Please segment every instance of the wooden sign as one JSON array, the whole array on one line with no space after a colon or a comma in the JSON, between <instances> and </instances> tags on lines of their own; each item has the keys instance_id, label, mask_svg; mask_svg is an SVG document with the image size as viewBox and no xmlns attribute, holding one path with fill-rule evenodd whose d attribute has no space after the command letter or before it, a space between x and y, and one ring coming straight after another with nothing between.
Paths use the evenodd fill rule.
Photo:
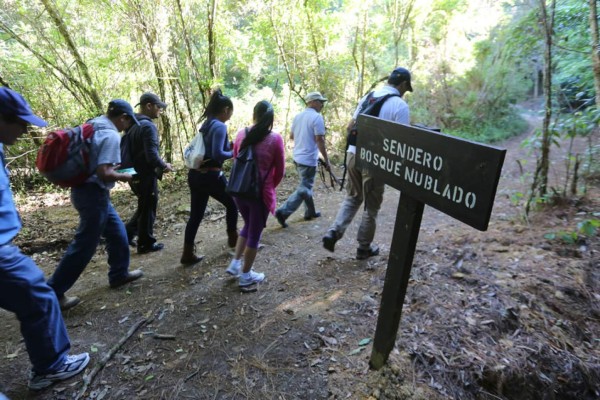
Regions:
<instances>
[{"instance_id":1,"label":"wooden sign","mask_svg":"<svg viewBox=\"0 0 600 400\"><path fill-rule=\"evenodd\" d=\"M370 362L372 368L379 369L384 365L394 346L400 321L425 203L480 230L487 229L506 150L501 149L456 138L422 128L403 125L360 114L358 118L357 162L362 169L369 170L374 177L401 191L375 335Z\"/></svg>"},{"instance_id":2,"label":"wooden sign","mask_svg":"<svg viewBox=\"0 0 600 400\"><path fill-rule=\"evenodd\" d=\"M358 119L359 130L367 134L358 134L356 159L360 167L368 169L384 180L386 184L407 193L412 197L482 231L487 228L506 151L491 146L480 144L420 128L399 124L369 116L361 115Z\"/></svg>"}]
</instances>

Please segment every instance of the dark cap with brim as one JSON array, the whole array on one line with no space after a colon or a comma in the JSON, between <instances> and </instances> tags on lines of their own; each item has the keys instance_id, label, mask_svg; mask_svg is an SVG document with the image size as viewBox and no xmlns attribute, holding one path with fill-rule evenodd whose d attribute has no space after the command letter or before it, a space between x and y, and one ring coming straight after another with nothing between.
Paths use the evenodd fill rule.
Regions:
<instances>
[{"instance_id":1,"label":"dark cap with brim","mask_svg":"<svg viewBox=\"0 0 600 400\"><path fill-rule=\"evenodd\" d=\"M161 108L165 109L167 108L167 104L161 100L159 96L155 94L150 92L145 92L147 93L142 94L139 103L135 106L139 105L143 105L142 106L149 103L158 105Z\"/></svg>"},{"instance_id":2,"label":"dark cap with brim","mask_svg":"<svg viewBox=\"0 0 600 400\"><path fill-rule=\"evenodd\" d=\"M133 109L131 105L127 101L120 99L115 99L110 102L108 107L108 111L113 111L117 113L121 112L122 113L127 115L132 118L132 119L136 125L139 125L139 122L136 117Z\"/></svg>"},{"instance_id":3,"label":"dark cap with brim","mask_svg":"<svg viewBox=\"0 0 600 400\"><path fill-rule=\"evenodd\" d=\"M0 87L0 114L11 116L15 116L26 122L36 126L43 127L47 126L47 122L34 114L26 100L18 93L6 87Z\"/></svg>"},{"instance_id":4,"label":"dark cap with brim","mask_svg":"<svg viewBox=\"0 0 600 400\"><path fill-rule=\"evenodd\" d=\"M402 67L397 67L399 68L394 69L390 75L388 79L388 83L395 85L397 85L405 81L408 83L408 91L412 92L413 90L411 83L411 74L407 69Z\"/></svg>"}]
</instances>

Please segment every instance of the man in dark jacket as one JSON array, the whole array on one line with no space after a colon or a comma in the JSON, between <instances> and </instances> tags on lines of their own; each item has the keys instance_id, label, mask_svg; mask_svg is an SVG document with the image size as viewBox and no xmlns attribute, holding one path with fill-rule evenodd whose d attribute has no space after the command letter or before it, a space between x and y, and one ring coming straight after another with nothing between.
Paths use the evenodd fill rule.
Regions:
<instances>
[{"instance_id":1,"label":"man in dark jacket","mask_svg":"<svg viewBox=\"0 0 600 400\"><path fill-rule=\"evenodd\" d=\"M122 152L124 148L129 149L132 162L137 174L134 181L130 183L132 189L138 200L138 207L126 226L129 243L135 245L134 237L138 235L137 248L138 254L142 254L162 250L164 246L162 243L157 243L153 233L153 229L158 201L158 190L157 179L162 177L162 173L172 171L171 164L164 162L159 155L159 144L157 127L152 120L158 118L167 106L156 94L148 92L141 95L139 105L140 113L136 115L140 125L133 126L123 137L121 142Z\"/></svg>"}]
</instances>

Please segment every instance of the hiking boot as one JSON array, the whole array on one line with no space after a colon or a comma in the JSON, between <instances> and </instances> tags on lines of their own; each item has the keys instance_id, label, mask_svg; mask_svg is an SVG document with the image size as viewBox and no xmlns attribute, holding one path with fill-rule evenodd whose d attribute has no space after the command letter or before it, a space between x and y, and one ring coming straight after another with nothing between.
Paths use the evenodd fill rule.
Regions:
<instances>
[{"instance_id":1,"label":"hiking boot","mask_svg":"<svg viewBox=\"0 0 600 400\"><path fill-rule=\"evenodd\" d=\"M278 222L283 228L287 228L288 226L287 222L286 224L286 219L282 214L280 210L278 210L275 212L275 216Z\"/></svg>"},{"instance_id":2,"label":"hiking boot","mask_svg":"<svg viewBox=\"0 0 600 400\"><path fill-rule=\"evenodd\" d=\"M242 264L242 263L241 259L232 259L227 269L226 268L226 273L233 276L239 276L241 270Z\"/></svg>"},{"instance_id":3,"label":"hiking boot","mask_svg":"<svg viewBox=\"0 0 600 400\"><path fill-rule=\"evenodd\" d=\"M256 283L258 283L263 282L265 278L265 274L263 273L258 273L251 270L247 273L243 273L240 275L239 282L239 287L244 287L252 285Z\"/></svg>"},{"instance_id":4,"label":"hiking boot","mask_svg":"<svg viewBox=\"0 0 600 400\"><path fill-rule=\"evenodd\" d=\"M362 260L366 259L370 257L379 255L379 247L376 245L370 245L369 249L362 249L358 248L357 250L356 259L358 260Z\"/></svg>"},{"instance_id":5,"label":"hiking boot","mask_svg":"<svg viewBox=\"0 0 600 400\"><path fill-rule=\"evenodd\" d=\"M306 215L304 216L304 220L308 221L313 219L321 217L321 212L315 212L314 214L310 215Z\"/></svg>"},{"instance_id":6,"label":"hiking boot","mask_svg":"<svg viewBox=\"0 0 600 400\"><path fill-rule=\"evenodd\" d=\"M180 263L186 265L192 265L197 263L203 260L204 256L196 256L194 252L194 245L184 244L184 247L182 255L180 259Z\"/></svg>"},{"instance_id":7,"label":"hiking boot","mask_svg":"<svg viewBox=\"0 0 600 400\"><path fill-rule=\"evenodd\" d=\"M335 245L336 243L339 239L340 238L336 230L329 230L326 235L322 238L324 248L332 252L334 252Z\"/></svg>"},{"instance_id":8,"label":"hiking boot","mask_svg":"<svg viewBox=\"0 0 600 400\"><path fill-rule=\"evenodd\" d=\"M76 296L71 297L63 295L62 297L58 299L59 305L61 310L64 311L68 310L74 307L80 303L80 298Z\"/></svg>"},{"instance_id":9,"label":"hiking boot","mask_svg":"<svg viewBox=\"0 0 600 400\"><path fill-rule=\"evenodd\" d=\"M111 282L110 283L110 287L114 289L136 280L142 277L143 276L143 272L142 271L138 269L139 270L134 270L127 273L126 275Z\"/></svg>"},{"instance_id":10,"label":"hiking boot","mask_svg":"<svg viewBox=\"0 0 600 400\"><path fill-rule=\"evenodd\" d=\"M38 374L32 370L30 371L28 387L31 390L40 390L60 381L70 378L78 374L84 370L90 361L89 353L82 353L77 355L67 356L64 364L59 370L42 375Z\"/></svg>"},{"instance_id":11,"label":"hiking boot","mask_svg":"<svg viewBox=\"0 0 600 400\"><path fill-rule=\"evenodd\" d=\"M162 250L164 248L164 244L160 243L153 243L152 245L148 246L138 246L137 249L137 253L140 254L145 254L150 252L154 252Z\"/></svg>"}]
</instances>

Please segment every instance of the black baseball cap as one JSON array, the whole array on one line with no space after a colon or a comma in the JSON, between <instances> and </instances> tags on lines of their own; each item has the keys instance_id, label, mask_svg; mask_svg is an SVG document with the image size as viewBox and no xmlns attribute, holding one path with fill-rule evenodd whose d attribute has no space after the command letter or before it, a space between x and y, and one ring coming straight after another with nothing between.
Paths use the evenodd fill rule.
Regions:
<instances>
[{"instance_id":1,"label":"black baseball cap","mask_svg":"<svg viewBox=\"0 0 600 400\"><path fill-rule=\"evenodd\" d=\"M115 99L109 102L108 111L114 111L118 113L122 113L127 115L132 118L133 122L137 125L139 125L139 122L135 116L134 111L132 107L127 101L120 99Z\"/></svg>"},{"instance_id":2,"label":"black baseball cap","mask_svg":"<svg viewBox=\"0 0 600 400\"><path fill-rule=\"evenodd\" d=\"M399 68L394 69L390 75L388 79L388 83L395 85L397 85L405 81L408 83L408 91L412 92L413 90L411 83L411 74L407 69L402 67L397 67Z\"/></svg>"},{"instance_id":3,"label":"black baseball cap","mask_svg":"<svg viewBox=\"0 0 600 400\"><path fill-rule=\"evenodd\" d=\"M139 102L136 106L140 105L144 105L149 103L152 104L156 104L161 108L166 109L167 105L167 104L162 101L159 96L151 92L147 92L143 94L142 94Z\"/></svg>"}]
</instances>

